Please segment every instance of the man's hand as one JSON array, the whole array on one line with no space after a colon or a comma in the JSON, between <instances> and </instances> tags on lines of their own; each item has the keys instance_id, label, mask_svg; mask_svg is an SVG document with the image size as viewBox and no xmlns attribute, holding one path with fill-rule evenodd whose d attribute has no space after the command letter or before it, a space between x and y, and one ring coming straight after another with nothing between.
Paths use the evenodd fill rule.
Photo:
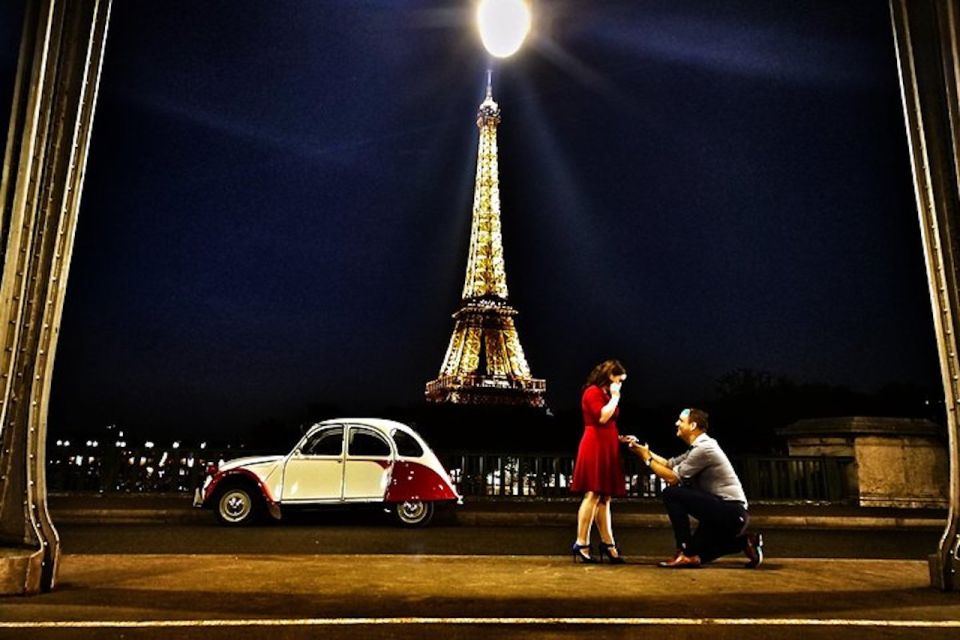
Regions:
<instances>
[{"instance_id":1,"label":"man's hand","mask_svg":"<svg viewBox=\"0 0 960 640\"><path fill-rule=\"evenodd\" d=\"M620 435L618 437L620 442L628 445L632 443L638 442L638 438L633 435Z\"/></svg>"},{"instance_id":2,"label":"man's hand","mask_svg":"<svg viewBox=\"0 0 960 640\"><path fill-rule=\"evenodd\" d=\"M629 444L630 449L638 455L645 461L649 459L652 455L650 451L649 445L646 443L639 443L639 441L635 441Z\"/></svg>"}]
</instances>

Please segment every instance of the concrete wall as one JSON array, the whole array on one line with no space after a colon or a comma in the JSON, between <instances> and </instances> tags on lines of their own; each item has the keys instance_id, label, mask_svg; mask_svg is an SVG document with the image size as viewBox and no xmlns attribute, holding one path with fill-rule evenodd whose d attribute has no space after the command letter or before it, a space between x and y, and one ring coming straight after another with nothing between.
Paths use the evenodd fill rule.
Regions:
<instances>
[{"instance_id":1,"label":"concrete wall","mask_svg":"<svg viewBox=\"0 0 960 640\"><path fill-rule=\"evenodd\" d=\"M859 470L859 486L860 504L866 506L947 507L948 503L948 462L946 448L932 438L863 436L856 439L855 447Z\"/></svg>"},{"instance_id":2,"label":"concrete wall","mask_svg":"<svg viewBox=\"0 0 960 640\"><path fill-rule=\"evenodd\" d=\"M946 445L936 424L910 419L852 417L798 421L780 433L788 438L789 455L853 457L856 462L848 467L848 482L860 505L884 507L943 508L948 507L949 477Z\"/></svg>"}]
</instances>

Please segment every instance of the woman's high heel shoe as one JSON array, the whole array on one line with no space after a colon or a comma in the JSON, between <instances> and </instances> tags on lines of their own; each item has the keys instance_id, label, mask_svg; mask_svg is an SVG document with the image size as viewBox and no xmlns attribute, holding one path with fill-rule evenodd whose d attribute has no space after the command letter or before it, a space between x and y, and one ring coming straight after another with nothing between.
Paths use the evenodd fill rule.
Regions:
<instances>
[{"instance_id":1,"label":"woman's high heel shoe","mask_svg":"<svg viewBox=\"0 0 960 640\"><path fill-rule=\"evenodd\" d=\"M572 547L572 553L574 562L589 563L595 563L598 561L590 555L590 544L582 545L574 543ZM586 554L582 553L585 548Z\"/></svg>"},{"instance_id":2,"label":"woman's high heel shoe","mask_svg":"<svg viewBox=\"0 0 960 640\"><path fill-rule=\"evenodd\" d=\"M601 542L599 544L599 553L601 563L604 556L606 556L610 564L625 564L625 559L621 556L619 548L613 543L609 544ZM611 554L611 548L615 551L616 555Z\"/></svg>"}]
</instances>

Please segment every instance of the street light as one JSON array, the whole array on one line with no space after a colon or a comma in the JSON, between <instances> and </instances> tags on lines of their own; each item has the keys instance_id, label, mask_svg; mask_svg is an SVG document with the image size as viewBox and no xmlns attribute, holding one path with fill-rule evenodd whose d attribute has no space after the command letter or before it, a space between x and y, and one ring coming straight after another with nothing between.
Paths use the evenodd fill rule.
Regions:
<instances>
[{"instance_id":1,"label":"street light","mask_svg":"<svg viewBox=\"0 0 960 640\"><path fill-rule=\"evenodd\" d=\"M531 20L530 10L524 0L481 0L478 6L477 17L482 42L489 53L495 57L502 58L512 55L520 48L530 28Z\"/></svg>"}]
</instances>

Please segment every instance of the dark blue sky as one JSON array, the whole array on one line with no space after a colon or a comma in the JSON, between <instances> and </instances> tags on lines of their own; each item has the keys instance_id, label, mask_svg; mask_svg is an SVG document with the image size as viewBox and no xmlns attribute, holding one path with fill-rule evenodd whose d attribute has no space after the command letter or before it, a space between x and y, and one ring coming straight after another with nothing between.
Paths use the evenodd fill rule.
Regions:
<instances>
[{"instance_id":1,"label":"dark blue sky","mask_svg":"<svg viewBox=\"0 0 960 640\"><path fill-rule=\"evenodd\" d=\"M475 31L470 2L215 2L115 1L55 373L51 430L117 421L133 429L219 434L297 413L310 403L339 404L351 412L417 403L441 364L458 302L466 260L477 135L474 119L483 91L486 57ZM548 379L548 402L558 408L576 405L579 386L592 364L611 355L626 362L631 400L648 406L706 395L717 377L739 366L773 371L803 382L822 382L871 391L890 381L938 385L935 345L909 168L888 10L885 2L759 1L540 2L534 3L536 33L519 55L495 68L495 96L504 112L499 140L506 265L520 336L535 376ZM0 9L4 118L7 112L19 34L17 2Z\"/></svg>"}]
</instances>

